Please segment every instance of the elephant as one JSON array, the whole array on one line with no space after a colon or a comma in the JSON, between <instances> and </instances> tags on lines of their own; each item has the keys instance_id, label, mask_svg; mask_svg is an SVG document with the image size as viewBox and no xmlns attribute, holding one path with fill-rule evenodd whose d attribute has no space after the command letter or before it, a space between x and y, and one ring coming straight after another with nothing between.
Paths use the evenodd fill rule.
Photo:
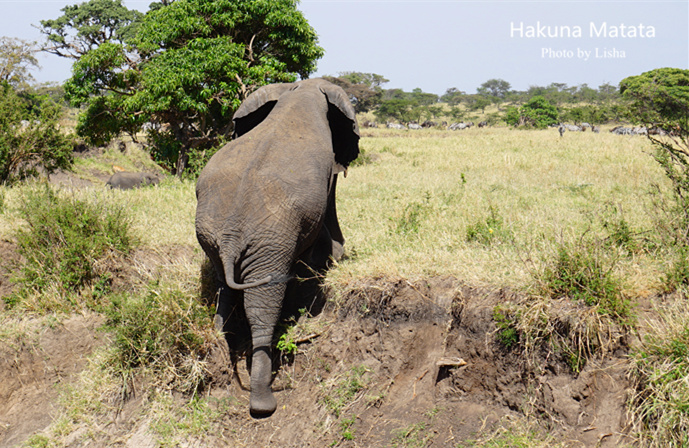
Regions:
<instances>
[{"instance_id":1,"label":"elephant","mask_svg":"<svg viewBox=\"0 0 689 448\"><path fill-rule=\"evenodd\" d=\"M338 173L346 171L348 165L358 157L360 133L354 110L344 90L322 79L307 79L296 82L263 86L248 96L233 116L234 126L233 139L213 155L200 174L196 187L197 205L195 226L197 238L213 267L218 285L215 325L227 333L235 330L228 327L230 312L243 304L242 319L248 322L252 347L246 361L250 371L250 412L253 417L270 416L278 405L272 391L272 351L275 329L286 300L287 284L293 281L300 265L322 273L334 259L343 256L344 239L338 222L335 195Z\"/></svg>"},{"instance_id":2,"label":"elephant","mask_svg":"<svg viewBox=\"0 0 689 448\"><path fill-rule=\"evenodd\" d=\"M112 175L107 182L106 185L112 189L119 189L126 190L148 185L157 185L160 180L156 174L143 172L135 172L119 171Z\"/></svg>"}]
</instances>

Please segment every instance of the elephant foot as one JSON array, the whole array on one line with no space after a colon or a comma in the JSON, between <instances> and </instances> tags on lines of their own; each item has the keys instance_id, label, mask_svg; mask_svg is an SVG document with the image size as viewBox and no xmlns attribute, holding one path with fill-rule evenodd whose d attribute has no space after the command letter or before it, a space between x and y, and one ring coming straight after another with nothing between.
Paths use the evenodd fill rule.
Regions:
<instances>
[{"instance_id":1,"label":"elephant foot","mask_svg":"<svg viewBox=\"0 0 689 448\"><path fill-rule=\"evenodd\" d=\"M252 357L251 376L250 410L252 417L267 417L273 414L277 407L277 401L271 389L271 385L272 377L271 372L272 368L270 354L270 350L264 346L254 350Z\"/></svg>"},{"instance_id":2,"label":"elephant foot","mask_svg":"<svg viewBox=\"0 0 689 448\"><path fill-rule=\"evenodd\" d=\"M277 402L271 390L266 393L258 394L252 391L250 401L250 412L252 417L257 418L263 418L268 417L274 413L277 407Z\"/></svg>"}]
</instances>

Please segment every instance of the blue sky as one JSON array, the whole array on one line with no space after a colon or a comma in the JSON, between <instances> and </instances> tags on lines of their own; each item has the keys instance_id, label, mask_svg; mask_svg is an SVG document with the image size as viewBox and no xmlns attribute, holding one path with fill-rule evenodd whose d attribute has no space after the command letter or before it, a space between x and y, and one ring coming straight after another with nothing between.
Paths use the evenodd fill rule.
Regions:
<instances>
[{"instance_id":1,"label":"blue sky","mask_svg":"<svg viewBox=\"0 0 689 448\"><path fill-rule=\"evenodd\" d=\"M509 81L514 89L524 90L533 85L546 85L554 82L595 87L607 82L616 85L624 77L661 67L689 68L689 0L659 1L367 1L302 0L299 8L316 31L327 54L319 61L317 75L333 75L345 71L373 72L384 76L391 81L384 88L401 88L408 91L416 88L441 95L450 86L471 93L487 79L498 78ZM34 26L44 19L57 18L65 5L79 3L56 0L0 0L0 35L35 40L42 38ZM63 81L70 76L70 61L44 54L40 59L43 69L33 74L38 82ZM149 1L124 1L127 7L147 11Z\"/></svg>"}]
</instances>

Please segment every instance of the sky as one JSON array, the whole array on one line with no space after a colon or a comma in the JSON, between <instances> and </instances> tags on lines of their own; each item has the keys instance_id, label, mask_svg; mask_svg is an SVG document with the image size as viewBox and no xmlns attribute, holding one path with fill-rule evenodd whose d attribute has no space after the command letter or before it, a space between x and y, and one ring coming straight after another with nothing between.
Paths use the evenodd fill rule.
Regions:
<instances>
[{"instance_id":1,"label":"sky","mask_svg":"<svg viewBox=\"0 0 689 448\"><path fill-rule=\"evenodd\" d=\"M532 86L546 86L555 82L575 86L586 84L594 89L605 83L617 85L623 78L661 67L689 68L689 0L653 1L480 1L302 0L298 7L319 36L319 43L325 50L325 55L318 63L318 71L311 76L337 75L342 72L353 71L380 74L390 81L382 87L410 91L416 88L441 95L450 87L470 93L489 79L501 79L509 82L514 90L525 90ZM80 1L42 0L0 0L0 35L38 41L43 38L35 27L41 20L59 18L61 8ZM39 58L42 69L33 73L38 82L62 82L70 76L71 61L43 53ZM150 1L125 1L127 8L147 11Z\"/></svg>"}]
</instances>

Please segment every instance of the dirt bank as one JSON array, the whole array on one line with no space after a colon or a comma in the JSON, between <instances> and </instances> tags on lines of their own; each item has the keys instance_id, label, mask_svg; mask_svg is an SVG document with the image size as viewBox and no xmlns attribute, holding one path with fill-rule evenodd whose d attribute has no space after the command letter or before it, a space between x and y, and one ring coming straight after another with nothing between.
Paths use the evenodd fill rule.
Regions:
<instances>
[{"instance_id":1,"label":"dirt bank","mask_svg":"<svg viewBox=\"0 0 689 448\"><path fill-rule=\"evenodd\" d=\"M412 283L402 280L371 279L361 283L317 316L300 318L296 355L285 355L274 383L279 406L273 417L257 420L248 416L248 377L243 359L237 367L239 378L234 378L226 349L219 345L210 366L215 384L203 393L209 404L219 412L206 431L174 446L305 447L466 446L467 441L484 438L507 422L524 421L536 422L541 438L550 437L569 446L618 446L631 441L625 438L625 400L627 388L624 352L588 364L578 375L552 353L535 362L527 362L515 351L509 351L496 342L493 306L512 298L510 291L475 289L453 278L434 278ZM0 447L16 446L49 426L60 410L57 401L59 386L74 381L90 353L105 340L99 329L103 319L95 315L69 317L37 332L27 331L33 343L2 341L0 365ZM103 446L152 447L161 446L161 434L152 431L145 394L134 394L130 400L120 404L117 413L104 419L109 423L68 438L70 447ZM181 407L190 397L174 395Z\"/></svg>"}]
</instances>

